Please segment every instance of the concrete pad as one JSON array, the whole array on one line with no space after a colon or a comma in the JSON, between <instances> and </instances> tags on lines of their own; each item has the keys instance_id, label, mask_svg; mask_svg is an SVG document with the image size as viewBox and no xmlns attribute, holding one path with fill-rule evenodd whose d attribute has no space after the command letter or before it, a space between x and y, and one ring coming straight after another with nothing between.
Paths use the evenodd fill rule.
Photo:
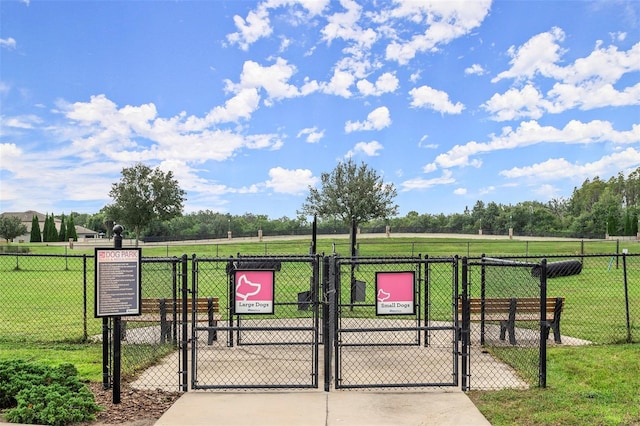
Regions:
<instances>
[{"instance_id":1,"label":"concrete pad","mask_svg":"<svg viewBox=\"0 0 640 426\"><path fill-rule=\"evenodd\" d=\"M196 426L203 425L248 426L276 426L297 425L322 426L326 425L327 397L324 393L317 391L311 392L223 392L218 393L204 392L188 392L178 399L174 404L154 425L159 426L176 426L183 425Z\"/></svg>"},{"instance_id":2,"label":"concrete pad","mask_svg":"<svg viewBox=\"0 0 640 426\"><path fill-rule=\"evenodd\" d=\"M334 426L401 426L434 425L444 426L455 425L464 425L469 426L490 424L462 391L427 391L425 392L334 392L328 394L328 401L327 426Z\"/></svg>"},{"instance_id":3,"label":"concrete pad","mask_svg":"<svg viewBox=\"0 0 640 426\"><path fill-rule=\"evenodd\" d=\"M328 393L319 391L275 392L189 392L184 395L156 422L154 426L201 425L218 424L228 426L288 426L405 426L428 425L491 425L464 393L458 390L446 391L436 390L421 392L375 392L333 391Z\"/></svg>"}]
</instances>

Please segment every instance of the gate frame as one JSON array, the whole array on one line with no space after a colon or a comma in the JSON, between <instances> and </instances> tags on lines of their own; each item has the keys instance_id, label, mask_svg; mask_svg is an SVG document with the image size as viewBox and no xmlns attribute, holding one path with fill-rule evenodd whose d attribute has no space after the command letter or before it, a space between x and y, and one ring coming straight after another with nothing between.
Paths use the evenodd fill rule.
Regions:
<instances>
[{"instance_id":1,"label":"gate frame","mask_svg":"<svg viewBox=\"0 0 640 426\"><path fill-rule=\"evenodd\" d=\"M333 365L334 377L332 381L336 389L359 388L405 388L428 387L459 387L459 359L458 337L461 333L456 312L456 303L459 293L458 268L458 257L445 258L411 257L341 257L337 254L326 259L329 264L329 274L325 297L330 309L330 341L333 348L334 360ZM418 299L414 301L418 306L413 318L416 322L417 341L410 346L423 346L422 336L424 332L424 347L429 347L429 331L444 330L450 330L453 336L451 340L452 348L451 352L452 382L443 383L365 384L344 385L340 383L341 378L340 363L340 345L337 337L340 333L339 320L339 308L344 305L340 303L340 292L341 288L340 269L342 265L351 265L352 269L357 264L383 264L390 265L407 264L418 270L418 275L416 279L418 283L416 290ZM430 274L429 265L435 263L446 263L451 264L452 273L451 304L451 326L432 327L427 325L431 320L429 316L430 292ZM325 391L330 388L328 373L329 368L327 352L331 352L330 348L325 343ZM409 331L405 328L398 328L398 331ZM399 346L399 344L388 344L388 346ZM419 309L424 302L424 310ZM384 328L386 332L394 328ZM352 270L351 281L354 279ZM354 300L352 294L349 300ZM353 306L353 302L346 306Z\"/></svg>"},{"instance_id":2,"label":"gate frame","mask_svg":"<svg viewBox=\"0 0 640 426\"><path fill-rule=\"evenodd\" d=\"M485 267L490 266L515 267L540 267L539 286L539 302L540 307L539 316L539 339L538 387L546 388L547 364L547 340L546 333L548 325L546 321L547 274L547 258L542 258L539 264L514 260L519 258L488 258L483 255L480 259L474 258L462 257L462 324L460 338L462 345L461 357L462 361L462 391L471 391L470 380L472 376L471 365L470 301L468 289L470 284L470 271L469 266L481 266L481 298L485 299L485 288L486 282ZM484 330L481 330L481 345L484 345Z\"/></svg>"},{"instance_id":3,"label":"gate frame","mask_svg":"<svg viewBox=\"0 0 640 426\"><path fill-rule=\"evenodd\" d=\"M252 255L223 258L196 258L195 253L192 257L192 286L189 290L185 274L183 282L183 296L191 292L192 324L190 339L184 341L183 349L183 376L186 381L187 370L184 366L187 365L188 343L191 343L191 389L219 389L277 389L318 388L319 384L320 304L319 298L320 292L320 278L319 273L322 256L312 253L308 255L293 255L267 256ZM312 318L313 322L311 327L242 327L240 323L241 315L235 314L233 307L233 299L234 291L233 280L234 268L227 268L225 286L227 290L228 302L226 309L228 325L224 326L217 325L212 327L198 326L195 320L198 314L197 309L199 263L206 262L215 262L228 264L242 260L247 261L256 261L275 260L292 263L304 263L311 262L312 272L310 282L310 299L308 303L313 312ZM311 347L311 384L260 384L238 385L202 385L197 383L197 363L198 357L197 348L198 344L197 337L198 331L208 331L212 329L217 331L227 331L227 347L234 347L234 332L237 333L238 345L247 343L240 343L240 337L239 333L243 330L256 331L312 331L312 341L301 344ZM187 299L183 297L183 328L185 339L187 335L187 311L186 307ZM283 343L271 344L267 343L260 346L282 346ZM285 302L286 305L294 302Z\"/></svg>"}]
</instances>

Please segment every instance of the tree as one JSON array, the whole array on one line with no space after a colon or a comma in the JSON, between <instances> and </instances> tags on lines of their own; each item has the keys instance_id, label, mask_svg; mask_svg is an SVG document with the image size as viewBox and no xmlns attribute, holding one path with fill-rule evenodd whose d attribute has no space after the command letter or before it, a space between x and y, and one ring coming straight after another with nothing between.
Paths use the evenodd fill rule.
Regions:
<instances>
[{"instance_id":1,"label":"tree","mask_svg":"<svg viewBox=\"0 0 640 426\"><path fill-rule=\"evenodd\" d=\"M62 241L60 242L66 241L67 235L67 233L64 213L61 217L61 223L59 232L58 237L58 241Z\"/></svg>"},{"instance_id":2,"label":"tree","mask_svg":"<svg viewBox=\"0 0 640 426\"><path fill-rule=\"evenodd\" d=\"M310 216L316 215L321 218L335 218L348 225L355 221L356 225L376 218L383 219L397 215L398 207L393 201L397 194L393 184L385 184L381 178L363 162L358 166L350 159L345 162L340 162L331 173L321 173L321 189L309 187L309 194L302 206L300 213Z\"/></svg>"},{"instance_id":3,"label":"tree","mask_svg":"<svg viewBox=\"0 0 640 426\"><path fill-rule=\"evenodd\" d=\"M20 218L15 216L0 216L0 237L4 238L6 241L8 243L15 238L26 233L28 228L22 223Z\"/></svg>"},{"instance_id":4,"label":"tree","mask_svg":"<svg viewBox=\"0 0 640 426\"><path fill-rule=\"evenodd\" d=\"M68 219L67 225L66 234L67 239L73 239L73 241L77 241L78 238L77 233L75 228L75 224L73 215L70 215Z\"/></svg>"},{"instance_id":5,"label":"tree","mask_svg":"<svg viewBox=\"0 0 640 426\"><path fill-rule=\"evenodd\" d=\"M30 236L30 242L35 242L39 243L42 242L42 238L41 231L38 218L36 215L33 215Z\"/></svg>"},{"instance_id":6,"label":"tree","mask_svg":"<svg viewBox=\"0 0 640 426\"><path fill-rule=\"evenodd\" d=\"M158 168L151 168L143 164L139 163L131 167L122 169L122 177L120 181L113 184L109 195L114 199L114 203L106 207L109 217L119 223L132 229L136 237L136 244L143 226L151 223L153 219L168 220L182 214L185 192L180 188L171 171L165 173Z\"/></svg>"},{"instance_id":7,"label":"tree","mask_svg":"<svg viewBox=\"0 0 640 426\"><path fill-rule=\"evenodd\" d=\"M58 232L55 226L55 221L53 212L50 217L47 213L45 220L43 232L43 242L54 242L58 241L58 236L59 238Z\"/></svg>"}]
</instances>

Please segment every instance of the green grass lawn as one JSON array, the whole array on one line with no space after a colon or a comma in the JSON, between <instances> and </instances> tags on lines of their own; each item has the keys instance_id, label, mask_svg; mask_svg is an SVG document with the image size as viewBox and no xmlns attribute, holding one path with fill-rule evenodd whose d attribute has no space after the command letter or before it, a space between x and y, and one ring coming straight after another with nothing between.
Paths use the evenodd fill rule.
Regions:
<instances>
[{"instance_id":1,"label":"green grass lawn","mask_svg":"<svg viewBox=\"0 0 640 426\"><path fill-rule=\"evenodd\" d=\"M640 344L576 347L556 347L548 349L548 377L552 378L545 389L535 388L527 390L472 391L468 395L492 425L629 425L640 424L640 382L636 373L640 368Z\"/></svg>"}]
</instances>

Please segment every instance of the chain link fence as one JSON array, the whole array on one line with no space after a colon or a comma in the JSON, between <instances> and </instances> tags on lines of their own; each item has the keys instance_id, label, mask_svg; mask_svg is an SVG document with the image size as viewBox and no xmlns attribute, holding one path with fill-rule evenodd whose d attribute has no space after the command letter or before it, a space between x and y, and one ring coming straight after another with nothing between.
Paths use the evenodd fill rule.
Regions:
<instances>
[{"instance_id":1,"label":"chain link fence","mask_svg":"<svg viewBox=\"0 0 640 426\"><path fill-rule=\"evenodd\" d=\"M457 386L457 343L453 307L457 292L454 272L457 265L453 258L431 259L411 258L341 258L337 257L335 284L336 309L335 388L359 388L388 387L405 388L431 386Z\"/></svg>"},{"instance_id":2,"label":"chain link fence","mask_svg":"<svg viewBox=\"0 0 640 426\"><path fill-rule=\"evenodd\" d=\"M160 316L150 322L128 319L122 347L123 377L138 380L137 386L155 389L184 390L186 371L181 353L181 342L190 340L200 349L213 352L213 348L225 348L226 353L254 353L267 343L282 357L297 349L310 365L322 356L304 345L314 341L317 324L323 317L318 308L324 299L314 283L323 278L309 256L280 257L281 268L276 274L277 288L287 288L278 300L277 311L282 318L244 315L232 320L230 298L232 283L229 277L231 259L177 258L142 258L143 298L169 300L168 323L163 326ZM420 260L426 266L418 268L402 262L378 264L371 258L360 257L340 264L340 304L344 343L370 344L377 343L405 344L413 350L453 350L450 331L435 329L458 318L458 308L452 296L459 274L454 271L461 260L441 264L437 258ZM26 343L46 351L53 343L99 345L103 335L103 319L94 318L94 258L89 255L0 254L0 344ZM619 253L586 255L577 253L573 255L544 257L555 272L547 276L547 295L564 299L558 329L562 343L555 343L554 331L550 333L548 345L605 344L640 341L640 255ZM487 322L482 335L480 320L471 321L471 343L478 351L471 353L471 387L477 389L483 361L490 356L503 360L508 367L494 371L484 370L494 383L485 387L531 385L537 383L539 359L530 345L537 330L535 321L516 321L514 329L515 346L509 340L509 329L505 330L505 340L500 339L500 324ZM415 271L419 286L429 281L428 292L420 291L419 310L416 315L426 322L419 331L385 331L377 324L371 325L375 303L375 271L392 272ZM524 298L539 290L535 267L542 262L543 256L501 257L503 264L487 266L488 260L481 257L470 258L469 296L480 298L484 274L485 297ZM210 325L200 322L195 330L184 331L177 306L182 286L197 282L196 297L219 297L217 340L208 345ZM377 375L366 378L352 375L362 361L348 361L343 351L340 361L350 368L352 376L342 374L340 383L348 385L379 383L392 378ZM219 385L236 379L242 371L236 367L227 377L207 376L209 372L200 370L195 383ZM411 374L426 382L443 380L441 371L449 369L448 359L445 364L432 366L428 377L423 365ZM306 376L293 384L307 386L318 371L308 365L294 374ZM404 328L407 317L384 317L387 329ZM286 371L268 385L290 385L292 372ZM257 328L268 327L267 318L285 323L268 332L260 332ZM255 383L268 384L266 374L251 378ZM282 361L275 361L264 368L283 369ZM346 331L355 328L374 329L370 334ZM404 387L409 379L400 378L391 383ZM499 377L506 374L519 380L508 383ZM364 300L359 293L360 283L365 283ZM365 349L345 346L346 351L361 351ZM557 272L571 264L571 273ZM507 266L505 260L521 265L517 268ZM514 354L532 352L519 360ZM316 340L320 345L327 336L319 335ZM108 338L111 325L107 320Z\"/></svg>"},{"instance_id":3,"label":"chain link fence","mask_svg":"<svg viewBox=\"0 0 640 426\"><path fill-rule=\"evenodd\" d=\"M545 385L546 346L576 346L592 344L611 344L638 341L640 333L640 255L617 255L601 255L493 258L487 257L464 259L468 268L463 267L470 312L469 341L471 349L468 361L465 365L471 389L489 389ZM543 336L540 324L541 306L535 299L546 298L546 305L542 308L546 321ZM505 369L497 369L490 361L499 358L505 365ZM542 263L546 263L544 276Z\"/></svg>"}]
</instances>

